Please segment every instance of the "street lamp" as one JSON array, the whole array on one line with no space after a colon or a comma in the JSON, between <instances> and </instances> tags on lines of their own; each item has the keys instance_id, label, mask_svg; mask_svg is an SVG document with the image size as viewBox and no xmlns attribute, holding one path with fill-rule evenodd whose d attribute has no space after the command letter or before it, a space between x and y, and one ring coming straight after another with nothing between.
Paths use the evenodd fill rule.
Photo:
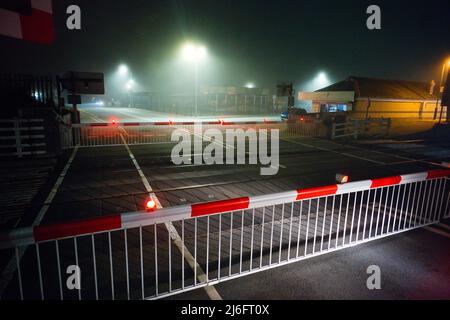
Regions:
<instances>
[{"instance_id":1,"label":"street lamp","mask_svg":"<svg viewBox=\"0 0 450 320\"><path fill-rule=\"evenodd\" d=\"M123 64L121 64L120 66L119 64L118 71L120 75L127 75L129 70L127 65Z\"/></svg>"},{"instance_id":2,"label":"street lamp","mask_svg":"<svg viewBox=\"0 0 450 320\"><path fill-rule=\"evenodd\" d=\"M450 68L450 58L448 58L444 63L442 66L442 70L441 77L439 85L439 89L437 95L436 108L437 110L439 99L440 94L442 93L445 86L445 79L444 79L446 71L447 69L447 73ZM441 123L443 113L443 109L442 102L441 100L441 107L439 119L439 123ZM447 107L447 113L449 112L448 108L450 107L448 105ZM448 113L447 115L447 120L448 118Z\"/></svg>"},{"instance_id":3,"label":"street lamp","mask_svg":"<svg viewBox=\"0 0 450 320\"><path fill-rule=\"evenodd\" d=\"M132 107L133 105L133 99L132 94L133 88L135 83L133 79L130 79L126 84L126 89L128 93L129 97L129 107Z\"/></svg>"},{"instance_id":4,"label":"street lamp","mask_svg":"<svg viewBox=\"0 0 450 320\"><path fill-rule=\"evenodd\" d=\"M199 62L207 56L207 49L202 45L195 44L191 43L188 43L183 46L182 50L182 54L185 59L189 61L194 63L194 88L195 110L195 114L198 115L198 76Z\"/></svg>"}]
</instances>

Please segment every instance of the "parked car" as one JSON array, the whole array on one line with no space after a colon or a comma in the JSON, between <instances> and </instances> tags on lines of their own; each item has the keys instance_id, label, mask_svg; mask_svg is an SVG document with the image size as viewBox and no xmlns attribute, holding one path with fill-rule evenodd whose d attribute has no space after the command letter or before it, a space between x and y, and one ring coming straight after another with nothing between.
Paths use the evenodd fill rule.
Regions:
<instances>
[{"instance_id":1,"label":"parked car","mask_svg":"<svg viewBox=\"0 0 450 320\"><path fill-rule=\"evenodd\" d=\"M299 120L304 116L307 115L307 111L305 109L301 108L294 108L290 110L288 110L286 111L281 113L281 121L285 121L290 120L294 121Z\"/></svg>"}]
</instances>

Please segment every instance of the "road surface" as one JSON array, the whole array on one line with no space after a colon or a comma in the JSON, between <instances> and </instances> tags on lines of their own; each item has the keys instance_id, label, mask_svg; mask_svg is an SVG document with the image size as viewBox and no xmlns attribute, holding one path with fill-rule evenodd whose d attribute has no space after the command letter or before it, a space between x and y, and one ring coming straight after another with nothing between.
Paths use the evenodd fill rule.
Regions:
<instances>
[{"instance_id":1,"label":"road surface","mask_svg":"<svg viewBox=\"0 0 450 320\"><path fill-rule=\"evenodd\" d=\"M280 167L277 175L266 177L259 175L260 165L172 165L170 156L174 143L82 148L73 153L73 160L43 218L42 224L56 223L120 213L142 210L149 191L142 181L147 180L163 207L266 194L301 188L332 184L336 173L346 173L352 181L425 171L438 167L432 163L450 160L450 149L446 146L432 145L422 141L399 141L389 140L354 143L342 143L316 138L291 138L280 140ZM273 269L215 285L213 290L224 299L314 299L429 298L450 299L449 255L450 243L448 227L443 225L434 230L420 229L289 265ZM382 273L382 290L368 290L366 286L367 268L371 265L379 265ZM200 289L172 297L176 299L206 299L212 297L204 289ZM121 120L145 121L145 116L133 114L133 110L126 110ZM95 117L104 122L110 115L97 107Z\"/></svg>"}]
</instances>

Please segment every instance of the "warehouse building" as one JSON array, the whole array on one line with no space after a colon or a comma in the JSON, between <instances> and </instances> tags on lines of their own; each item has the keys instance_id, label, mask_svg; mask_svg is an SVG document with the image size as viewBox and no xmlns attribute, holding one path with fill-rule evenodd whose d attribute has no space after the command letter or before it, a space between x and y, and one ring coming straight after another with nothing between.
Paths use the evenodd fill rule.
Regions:
<instances>
[{"instance_id":1,"label":"warehouse building","mask_svg":"<svg viewBox=\"0 0 450 320\"><path fill-rule=\"evenodd\" d=\"M351 77L314 92L300 92L298 99L304 101L309 101L312 106L312 112L316 113L335 112L347 112L353 118L358 119L381 118L405 118L425 121L426 120L437 120L441 115L441 108L439 99L438 88L434 81L428 82L419 82L358 77ZM446 119L447 107L442 107L442 119Z\"/></svg>"}]
</instances>

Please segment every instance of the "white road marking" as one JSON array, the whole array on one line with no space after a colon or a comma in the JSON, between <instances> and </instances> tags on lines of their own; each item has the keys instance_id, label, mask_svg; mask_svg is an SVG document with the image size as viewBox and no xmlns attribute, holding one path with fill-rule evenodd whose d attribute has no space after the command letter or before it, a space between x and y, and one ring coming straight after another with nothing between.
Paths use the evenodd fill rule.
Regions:
<instances>
[{"instance_id":1,"label":"white road marking","mask_svg":"<svg viewBox=\"0 0 450 320\"><path fill-rule=\"evenodd\" d=\"M323 151L330 152L358 159L374 163L379 164L385 165L386 163L381 161L375 160L360 156L358 156L344 152L342 152L326 148L300 142L291 140L292 139L280 139L287 142L296 144L301 145L307 147L314 148Z\"/></svg>"},{"instance_id":2,"label":"white road marking","mask_svg":"<svg viewBox=\"0 0 450 320\"><path fill-rule=\"evenodd\" d=\"M80 113L85 113L89 115L94 121L98 123L102 123L106 122L106 121L100 118L94 114L86 110L82 109L80 109Z\"/></svg>"},{"instance_id":3,"label":"white road marking","mask_svg":"<svg viewBox=\"0 0 450 320\"><path fill-rule=\"evenodd\" d=\"M77 153L79 147L77 145L73 150L71 155L69 159L51 190L39 212L33 222L31 226L38 226L41 222L49 208L54 198L66 175ZM2 296L5 290L9 284L16 270L17 266L17 262L15 257L10 259L7 265L2 272L2 275L0 281L0 297ZM19 264L28 246L26 246L19 248L18 252L18 256Z\"/></svg>"},{"instance_id":4,"label":"white road marking","mask_svg":"<svg viewBox=\"0 0 450 320\"><path fill-rule=\"evenodd\" d=\"M187 262L193 271L196 269L197 271L197 277L200 282L206 282L207 280L206 275L198 263L188 249L184 244L181 237L176 229L171 222L166 222L165 225L170 235L174 242L180 252L184 251L184 255ZM133 163L134 164L149 195L155 202L158 208L163 208L159 200L153 190L150 184L139 165L134 155L122 135L120 135L125 146ZM204 287L204 288L208 296L211 300L222 300L222 298L213 285Z\"/></svg>"},{"instance_id":5,"label":"white road marking","mask_svg":"<svg viewBox=\"0 0 450 320\"><path fill-rule=\"evenodd\" d=\"M450 226L447 225L442 223L440 223L437 225L445 229L450 231Z\"/></svg>"},{"instance_id":6,"label":"white road marking","mask_svg":"<svg viewBox=\"0 0 450 320\"><path fill-rule=\"evenodd\" d=\"M448 233L446 232L433 227L428 226L423 228L425 229L436 234L443 236L450 239L450 233Z\"/></svg>"}]
</instances>

